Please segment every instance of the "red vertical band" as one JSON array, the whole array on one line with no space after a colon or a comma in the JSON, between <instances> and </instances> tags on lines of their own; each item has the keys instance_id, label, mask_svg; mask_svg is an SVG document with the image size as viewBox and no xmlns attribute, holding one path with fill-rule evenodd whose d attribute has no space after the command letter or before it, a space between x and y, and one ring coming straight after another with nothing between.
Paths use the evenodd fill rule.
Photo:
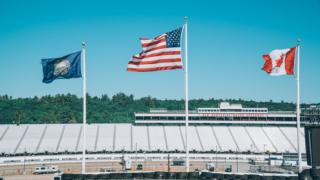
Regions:
<instances>
[{"instance_id":1,"label":"red vertical band","mask_svg":"<svg viewBox=\"0 0 320 180\"><path fill-rule=\"evenodd\" d=\"M292 48L287 52L285 60L285 66L286 74L291 75L295 74L294 73L294 67L295 55L296 47Z\"/></svg>"},{"instance_id":2,"label":"red vertical band","mask_svg":"<svg viewBox=\"0 0 320 180\"><path fill-rule=\"evenodd\" d=\"M265 63L263 67L262 66L262 70L266 71L269 75L270 74L272 70L272 61L270 56L268 55L264 55L262 56L265 61Z\"/></svg>"}]
</instances>

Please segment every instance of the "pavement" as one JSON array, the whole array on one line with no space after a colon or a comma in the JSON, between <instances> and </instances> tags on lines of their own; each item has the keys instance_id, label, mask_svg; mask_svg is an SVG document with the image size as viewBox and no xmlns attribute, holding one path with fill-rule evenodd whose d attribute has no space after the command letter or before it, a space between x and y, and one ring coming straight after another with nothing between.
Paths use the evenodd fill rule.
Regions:
<instances>
[{"instance_id":1,"label":"pavement","mask_svg":"<svg viewBox=\"0 0 320 180\"><path fill-rule=\"evenodd\" d=\"M3 176L4 180L53 180L54 175L52 174L46 174L44 175L15 175Z\"/></svg>"}]
</instances>

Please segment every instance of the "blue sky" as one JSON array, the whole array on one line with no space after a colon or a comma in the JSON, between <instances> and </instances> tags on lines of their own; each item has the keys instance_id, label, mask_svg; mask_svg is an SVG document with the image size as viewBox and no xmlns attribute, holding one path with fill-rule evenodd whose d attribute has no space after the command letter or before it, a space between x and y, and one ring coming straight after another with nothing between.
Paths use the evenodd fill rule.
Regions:
<instances>
[{"instance_id":1,"label":"blue sky","mask_svg":"<svg viewBox=\"0 0 320 180\"><path fill-rule=\"evenodd\" d=\"M61 93L71 93L81 96L82 88L82 79L57 80L50 84L42 83L42 70L40 58L57 57L79 50L83 40L87 45L87 88L89 94L99 96L103 94L112 95L119 92L132 94L136 97L150 96L165 99L180 99L184 97L184 72L180 70L145 73L134 73L126 71L126 65L132 55L141 51L138 37L153 37L183 25L183 16L189 16L189 70L190 98L237 98L257 100L295 101L295 80L293 76L277 77L271 77L261 70L264 60L260 57L274 49L291 47L295 45L297 38L301 38L301 102L320 102L320 61L319 57L320 47L320 1L316 0L302 1L297 0L243 1L190 1L102 1L70 1L57 0L51 1L28 1L0 0L0 94L6 94L16 97L27 97Z\"/></svg>"}]
</instances>

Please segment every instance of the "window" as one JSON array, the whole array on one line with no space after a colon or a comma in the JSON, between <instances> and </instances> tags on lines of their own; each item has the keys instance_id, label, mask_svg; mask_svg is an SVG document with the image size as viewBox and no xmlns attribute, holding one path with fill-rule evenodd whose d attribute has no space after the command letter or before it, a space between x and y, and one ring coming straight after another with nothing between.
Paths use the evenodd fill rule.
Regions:
<instances>
[{"instance_id":1,"label":"window","mask_svg":"<svg viewBox=\"0 0 320 180\"><path fill-rule=\"evenodd\" d=\"M240 117L234 117L233 119L237 121L241 120L240 119Z\"/></svg>"},{"instance_id":2,"label":"window","mask_svg":"<svg viewBox=\"0 0 320 180\"><path fill-rule=\"evenodd\" d=\"M162 117L161 115L160 120L167 120L169 118L165 116Z\"/></svg>"},{"instance_id":3,"label":"window","mask_svg":"<svg viewBox=\"0 0 320 180\"><path fill-rule=\"evenodd\" d=\"M191 120L197 120L201 119L197 116L198 117L191 117Z\"/></svg>"},{"instance_id":4,"label":"window","mask_svg":"<svg viewBox=\"0 0 320 180\"><path fill-rule=\"evenodd\" d=\"M184 120L184 117L176 117L176 120Z\"/></svg>"}]
</instances>

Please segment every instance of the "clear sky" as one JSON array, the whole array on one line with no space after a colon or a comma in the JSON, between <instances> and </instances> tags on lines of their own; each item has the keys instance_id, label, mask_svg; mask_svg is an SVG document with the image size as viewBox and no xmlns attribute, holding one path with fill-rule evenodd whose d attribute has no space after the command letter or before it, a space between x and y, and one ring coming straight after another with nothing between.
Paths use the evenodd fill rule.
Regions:
<instances>
[{"instance_id":1,"label":"clear sky","mask_svg":"<svg viewBox=\"0 0 320 180\"><path fill-rule=\"evenodd\" d=\"M61 93L71 93L81 96L82 90L82 79L57 80L50 84L42 84L42 75L41 58L54 57L59 57L80 49L81 42L85 41L87 45L87 88L89 94L99 96L103 94L113 95L119 92L132 94L136 97L149 96L164 99L180 99L184 97L184 71L180 70L145 73L134 73L126 71L126 65L132 55L141 51L138 37L153 37L183 25L183 16L189 16L189 70L190 98L240 98L244 99L284 101L295 102L295 81L294 76L279 77L271 77L261 70L264 62L261 56L268 53L273 49L286 48L295 46L297 38L301 38L301 102L320 102L320 1L316 0L303 1L299 0L273 0L259 1L255 0L241 1L212 1L191 0L175 1L171 0L155 1L123 1L89 0L85 1L59 0L46 1L40 0L23 1L9 0L0 0L0 94L6 94L16 97L27 97Z\"/></svg>"}]
</instances>

